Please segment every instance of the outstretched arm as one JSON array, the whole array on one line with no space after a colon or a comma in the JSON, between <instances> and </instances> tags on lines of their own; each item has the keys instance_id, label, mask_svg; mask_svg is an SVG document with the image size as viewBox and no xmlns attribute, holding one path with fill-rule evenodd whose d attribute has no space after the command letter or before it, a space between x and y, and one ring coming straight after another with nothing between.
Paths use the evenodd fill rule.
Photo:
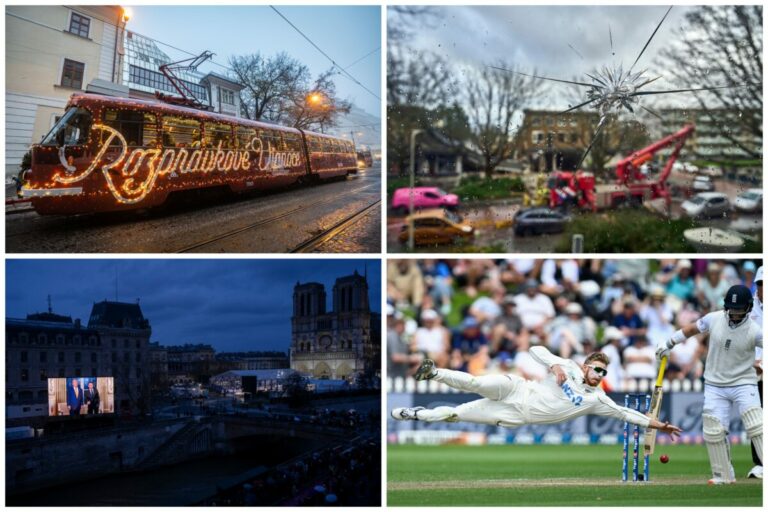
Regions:
<instances>
[{"instance_id":1,"label":"outstretched arm","mask_svg":"<svg viewBox=\"0 0 768 512\"><path fill-rule=\"evenodd\" d=\"M567 380L567 376L562 367L562 365L566 364L570 361L554 355L542 346L534 346L529 349L529 353L536 361L550 369L555 374L558 385L560 385Z\"/></svg>"},{"instance_id":2,"label":"outstretched arm","mask_svg":"<svg viewBox=\"0 0 768 512\"><path fill-rule=\"evenodd\" d=\"M660 360L664 357L669 357L670 352L673 347L691 337L702 332L707 332L701 330L698 323L693 323L687 325L680 329L674 332L670 339L664 342L662 342L657 346L656 353L657 358Z\"/></svg>"}]
</instances>

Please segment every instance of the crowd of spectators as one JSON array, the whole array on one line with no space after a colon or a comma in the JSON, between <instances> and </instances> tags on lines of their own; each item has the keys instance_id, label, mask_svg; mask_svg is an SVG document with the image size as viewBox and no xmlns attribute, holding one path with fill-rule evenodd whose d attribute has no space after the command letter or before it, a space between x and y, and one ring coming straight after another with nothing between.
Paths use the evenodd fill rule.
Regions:
<instances>
[{"instance_id":1,"label":"crowd of spectators","mask_svg":"<svg viewBox=\"0 0 768 512\"><path fill-rule=\"evenodd\" d=\"M656 375L655 346L670 337L675 330L722 306L726 290L736 283L753 288L758 263L748 260L663 259L659 260L534 259L442 259L438 260L390 260L387 269L387 340L389 377L410 377L424 358L431 358L441 367L465 371L475 375L494 373L515 373L532 380L544 379L548 371L527 354L531 345L544 345L554 354L581 362L590 352L601 350L610 357L609 373L603 384L607 390L621 390L629 379L653 379ZM672 353L666 377L670 379L701 379L706 353L706 336L698 335L678 345Z\"/></svg>"},{"instance_id":2,"label":"crowd of spectators","mask_svg":"<svg viewBox=\"0 0 768 512\"><path fill-rule=\"evenodd\" d=\"M222 491L200 504L208 506L380 506L381 480L381 444L379 435L360 436L342 445L316 450L265 472L247 482Z\"/></svg>"}]
</instances>

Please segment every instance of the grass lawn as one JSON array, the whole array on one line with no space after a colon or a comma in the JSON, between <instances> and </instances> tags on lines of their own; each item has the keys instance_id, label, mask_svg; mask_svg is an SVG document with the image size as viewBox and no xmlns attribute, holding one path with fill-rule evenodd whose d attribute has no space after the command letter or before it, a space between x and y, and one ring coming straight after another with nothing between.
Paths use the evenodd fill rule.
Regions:
<instances>
[{"instance_id":1,"label":"grass lawn","mask_svg":"<svg viewBox=\"0 0 768 512\"><path fill-rule=\"evenodd\" d=\"M710 471L705 447L684 445L658 446L656 454L651 460L650 482L621 482L621 446L567 445L434 446L390 445L388 449L388 506L705 506L709 507L762 506L762 481L744 478L752 465L750 448L743 445L733 446L732 453L737 480L735 485L706 486ZM669 464L661 464L657 459L663 452L670 456Z\"/></svg>"}]
</instances>

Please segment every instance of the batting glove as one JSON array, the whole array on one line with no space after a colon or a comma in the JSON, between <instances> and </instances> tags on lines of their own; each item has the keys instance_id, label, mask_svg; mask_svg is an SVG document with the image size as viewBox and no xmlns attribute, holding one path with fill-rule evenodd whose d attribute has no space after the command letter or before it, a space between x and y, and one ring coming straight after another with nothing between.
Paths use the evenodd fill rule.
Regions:
<instances>
[{"instance_id":1,"label":"batting glove","mask_svg":"<svg viewBox=\"0 0 768 512\"><path fill-rule=\"evenodd\" d=\"M658 360L660 360L665 357L669 357L671 349L674 345L671 339L667 341L662 342L657 345L656 352L656 356Z\"/></svg>"}]
</instances>

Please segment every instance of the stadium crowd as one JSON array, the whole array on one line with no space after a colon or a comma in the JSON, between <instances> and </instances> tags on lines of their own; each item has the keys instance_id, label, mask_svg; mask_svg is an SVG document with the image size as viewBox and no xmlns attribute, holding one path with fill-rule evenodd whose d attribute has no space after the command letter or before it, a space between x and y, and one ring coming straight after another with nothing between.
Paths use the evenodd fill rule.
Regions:
<instances>
[{"instance_id":1,"label":"stadium crowd","mask_svg":"<svg viewBox=\"0 0 768 512\"><path fill-rule=\"evenodd\" d=\"M655 346L667 340L675 330L722 306L726 291L734 284L743 284L754 290L754 279L759 263L751 260L626 259L622 260L576 259L454 259L435 260L389 260L387 271L387 330L388 374L390 378L411 376L424 358L431 358L441 367L465 371L475 375L494 373L515 373L531 380L541 380L548 370L528 356L528 348L534 345L546 346L553 354L580 361L596 349L605 352L611 361L603 387L608 391L624 390L629 380L656 378ZM672 352L666 375L666 379L701 379L706 355L706 336L690 337Z\"/></svg>"}]
</instances>

